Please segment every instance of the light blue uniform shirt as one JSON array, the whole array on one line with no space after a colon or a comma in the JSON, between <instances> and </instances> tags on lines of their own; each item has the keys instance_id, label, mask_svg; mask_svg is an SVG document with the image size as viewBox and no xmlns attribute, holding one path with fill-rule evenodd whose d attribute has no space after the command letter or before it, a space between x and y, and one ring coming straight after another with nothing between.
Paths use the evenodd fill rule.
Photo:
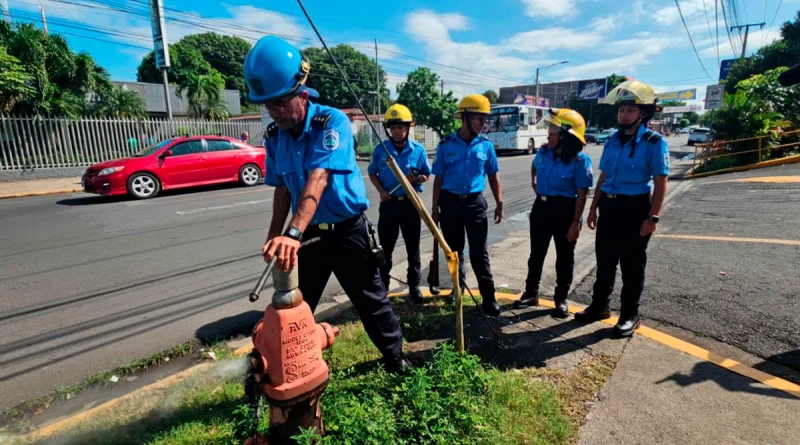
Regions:
<instances>
[{"instance_id":1,"label":"light blue uniform shirt","mask_svg":"<svg viewBox=\"0 0 800 445\"><path fill-rule=\"evenodd\" d=\"M419 170L421 175L430 176L431 172L427 157L425 147L410 138L400 154L390 140L386 140L384 143L397 163L401 171L407 175L412 167ZM387 160L386 152L380 143L374 148L372 159L368 169L368 174L377 175L380 182L387 192L391 192L400 184L385 161ZM393 193L393 196L398 196L407 195L401 187ZM415 190L421 193L423 190L422 184L414 185Z\"/></svg>"},{"instance_id":2,"label":"light blue uniform shirt","mask_svg":"<svg viewBox=\"0 0 800 445\"><path fill-rule=\"evenodd\" d=\"M369 203L363 178L357 165L353 148L352 128L348 118L343 112L330 107L309 103L304 131L296 140L289 131L281 130L267 139L266 173L265 184L273 186L286 186L291 194L292 212L297 213L298 202L304 188L310 172L316 169L325 169L329 171L328 183L321 196L320 202L310 224L314 225L322 223L332 224L355 217L368 209Z\"/></svg>"},{"instance_id":3,"label":"light blue uniform shirt","mask_svg":"<svg viewBox=\"0 0 800 445\"><path fill-rule=\"evenodd\" d=\"M578 153L577 158L566 164L557 156L555 150L544 148L538 151L533 161L533 165L536 171L536 180L537 194L545 196L562 196L576 199L578 189L589 189L593 184L593 178L591 158L583 152Z\"/></svg>"},{"instance_id":4,"label":"light blue uniform shirt","mask_svg":"<svg viewBox=\"0 0 800 445\"><path fill-rule=\"evenodd\" d=\"M440 143L437 148L432 170L434 175L443 177L442 189L458 195L483 192L486 184L486 175L491 175L500 171L494 147L492 143L482 135L478 135L469 145L454 133Z\"/></svg>"},{"instance_id":5,"label":"light blue uniform shirt","mask_svg":"<svg viewBox=\"0 0 800 445\"><path fill-rule=\"evenodd\" d=\"M619 131L606 140L601 159L599 169L605 173L605 180L601 187L602 192L611 194L636 195L650 193L654 176L669 175L669 153L667 141L657 133L651 132L651 137L647 138L643 136L648 131L643 124L635 136L636 142L634 156L630 157L633 138L622 147L620 143Z\"/></svg>"}]
</instances>

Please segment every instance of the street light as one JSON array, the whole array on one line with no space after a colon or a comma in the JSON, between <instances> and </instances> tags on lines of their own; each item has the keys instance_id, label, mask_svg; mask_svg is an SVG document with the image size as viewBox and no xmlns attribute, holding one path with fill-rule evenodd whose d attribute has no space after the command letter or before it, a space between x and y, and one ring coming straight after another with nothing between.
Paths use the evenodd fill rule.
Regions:
<instances>
[{"instance_id":1,"label":"street light","mask_svg":"<svg viewBox=\"0 0 800 445\"><path fill-rule=\"evenodd\" d=\"M544 67L538 68L536 70L535 88L536 94L536 99L538 102L540 93L539 88L539 72L552 67L555 66L563 64L569 63L569 61L562 61Z\"/></svg>"}]
</instances>

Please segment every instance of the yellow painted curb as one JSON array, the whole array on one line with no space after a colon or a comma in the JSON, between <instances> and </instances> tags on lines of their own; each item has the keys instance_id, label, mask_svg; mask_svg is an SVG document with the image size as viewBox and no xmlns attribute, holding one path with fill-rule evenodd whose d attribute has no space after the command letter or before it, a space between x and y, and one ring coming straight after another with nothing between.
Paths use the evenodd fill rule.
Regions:
<instances>
[{"instance_id":1,"label":"yellow painted curb","mask_svg":"<svg viewBox=\"0 0 800 445\"><path fill-rule=\"evenodd\" d=\"M700 235L684 235L662 234L655 234L655 238L670 239L692 240L707 241L721 241L728 242L751 243L760 243L795 246L800 246L800 241L796 240L780 239L749 238L735 237L708 236Z\"/></svg>"},{"instance_id":2,"label":"yellow painted curb","mask_svg":"<svg viewBox=\"0 0 800 445\"><path fill-rule=\"evenodd\" d=\"M683 179L691 179L702 178L721 174L744 171L788 164L800 162L800 155L796 155L754 164L734 167L709 172L694 174L688 174L683 176Z\"/></svg>"},{"instance_id":3,"label":"yellow painted curb","mask_svg":"<svg viewBox=\"0 0 800 445\"><path fill-rule=\"evenodd\" d=\"M0 195L0 199L9 199L42 196L64 194L79 193L83 191L81 188L76 188L74 189L63 189L46 191L36 192L28 192L24 193L12 194Z\"/></svg>"}]
</instances>

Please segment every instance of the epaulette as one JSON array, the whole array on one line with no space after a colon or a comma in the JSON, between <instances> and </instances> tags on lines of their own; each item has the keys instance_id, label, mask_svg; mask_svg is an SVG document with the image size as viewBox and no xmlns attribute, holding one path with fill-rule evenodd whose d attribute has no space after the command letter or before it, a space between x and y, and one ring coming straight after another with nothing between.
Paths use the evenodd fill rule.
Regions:
<instances>
[{"instance_id":1,"label":"epaulette","mask_svg":"<svg viewBox=\"0 0 800 445\"><path fill-rule=\"evenodd\" d=\"M311 120L310 126L313 128L322 129L326 128L327 124L331 117L331 114L316 114Z\"/></svg>"},{"instance_id":2,"label":"epaulette","mask_svg":"<svg viewBox=\"0 0 800 445\"><path fill-rule=\"evenodd\" d=\"M658 133L652 130L648 130L643 134L643 138L647 140L648 142L653 143L660 141L663 137Z\"/></svg>"},{"instance_id":3,"label":"epaulette","mask_svg":"<svg viewBox=\"0 0 800 445\"><path fill-rule=\"evenodd\" d=\"M267 138L272 138L276 136L277 136L279 129L276 124L277 123L273 122L268 125L266 132L267 134Z\"/></svg>"}]
</instances>

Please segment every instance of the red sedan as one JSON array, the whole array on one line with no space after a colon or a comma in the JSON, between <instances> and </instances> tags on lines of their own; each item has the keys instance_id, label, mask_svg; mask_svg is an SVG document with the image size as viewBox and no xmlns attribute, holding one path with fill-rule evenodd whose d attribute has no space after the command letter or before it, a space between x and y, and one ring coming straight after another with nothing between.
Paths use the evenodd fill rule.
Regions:
<instances>
[{"instance_id":1,"label":"red sedan","mask_svg":"<svg viewBox=\"0 0 800 445\"><path fill-rule=\"evenodd\" d=\"M136 199L147 199L156 196L160 191L188 187L230 182L238 182L245 186L253 186L259 184L264 175L266 151L262 148L254 147L234 139L216 136L192 136L171 138L144 149L132 157L114 160L96 164L88 168L82 178L83 191L103 195L120 195L127 194Z\"/></svg>"}]
</instances>

